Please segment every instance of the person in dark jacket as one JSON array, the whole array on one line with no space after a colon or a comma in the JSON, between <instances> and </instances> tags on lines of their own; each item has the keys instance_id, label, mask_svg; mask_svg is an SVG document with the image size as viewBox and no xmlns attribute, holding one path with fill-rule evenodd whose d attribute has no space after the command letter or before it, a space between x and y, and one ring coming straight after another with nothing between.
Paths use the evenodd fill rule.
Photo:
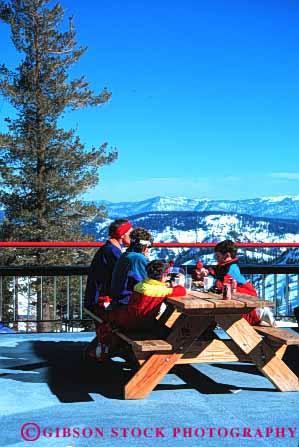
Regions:
<instances>
[{"instance_id":1,"label":"person in dark jacket","mask_svg":"<svg viewBox=\"0 0 299 447\"><path fill-rule=\"evenodd\" d=\"M88 274L87 282L84 299L84 304L85 308L93 312L97 313L99 308L105 308L110 303L111 299L110 295L112 272L117 260L121 255L124 248L130 244L130 234L132 230L132 225L127 219L117 219L110 224L109 229L109 238L103 246L98 249L91 263ZM89 344L85 350L85 357L89 359L97 359L96 348L98 344L97 337L95 337ZM96 329L99 323L95 323Z\"/></svg>"},{"instance_id":2,"label":"person in dark jacket","mask_svg":"<svg viewBox=\"0 0 299 447\"><path fill-rule=\"evenodd\" d=\"M148 255L149 248L152 244L152 238L150 233L143 228L135 228L130 234L130 243L129 247L125 253L119 254L112 272L110 278L112 277L109 289L109 298L102 296L101 300L96 300L93 305L93 312L102 318L103 305L101 301L108 302L107 312L112 308L123 305L127 305L133 290L134 285L145 278L147 276L146 267L149 262ZM100 346L99 340L102 335L106 325L101 323L96 323L96 330L97 338L92 341L86 351L86 357L101 361L102 352L99 350Z\"/></svg>"},{"instance_id":3,"label":"person in dark jacket","mask_svg":"<svg viewBox=\"0 0 299 447\"><path fill-rule=\"evenodd\" d=\"M89 269L84 300L84 306L92 312L97 304L104 305L111 300L110 296L112 272L119 257L121 256L123 248L129 246L130 242L130 234L132 230L132 225L128 220L122 219L117 219L110 224L109 229L109 238L106 242L95 254Z\"/></svg>"}]
</instances>

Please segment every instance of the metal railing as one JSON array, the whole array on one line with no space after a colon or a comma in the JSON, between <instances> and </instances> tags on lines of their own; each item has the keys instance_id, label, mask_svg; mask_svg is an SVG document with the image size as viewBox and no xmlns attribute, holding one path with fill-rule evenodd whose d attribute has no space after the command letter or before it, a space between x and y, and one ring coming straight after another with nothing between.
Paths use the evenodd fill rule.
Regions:
<instances>
[{"instance_id":1,"label":"metal railing","mask_svg":"<svg viewBox=\"0 0 299 447\"><path fill-rule=\"evenodd\" d=\"M89 266L0 266L0 321L22 331L35 331L39 323L48 323L52 331L71 330L88 325L89 319L85 317L83 310L85 284ZM276 317L293 318L293 308L299 305L299 265L250 265L241 265L241 272L252 281L257 290L260 297L274 301ZM104 244L99 242L55 243L23 243L1 242L0 246L19 247L73 247L98 247ZM186 247L210 249L216 245L212 243L155 243L153 248L182 248ZM299 244L280 243L276 244L238 243L239 248L298 248ZM195 265L182 265L186 272L190 273Z\"/></svg>"},{"instance_id":2,"label":"metal railing","mask_svg":"<svg viewBox=\"0 0 299 447\"><path fill-rule=\"evenodd\" d=\"M85 318L83 310L85 282L89 266L67 266L27 267L0 267L0 321L6 324L12 324L19 330L34 331L38 322L51 323L51 330L73 330L89 320ZM299 305L299 266L248 265L241 267L241 272L251 280L257 289L260 297L274 301L276 316L289 318L293 316L293 308ZM290 301L290 285L295 281L296 285L296 300ZM51 317L45 318L44 311L45 302L48 306L48 313ZM188 265L183 267L187 273L190 273L194 266ZM37 296L39 292L40 306L37 306ZM283 287L278 285L283 281Z\"/></svg>"},{"instance_id":3,"label":"metal railing","mask_svg":"<svg viewBox=\"0 0 299 447\"><path fill-rule=\"evenodd\" d=\"M76 327L80 326L82 322L90 321L89 318L85 318L83 311L83 302L85 283L89 267L85 266L20 266L15 267L0 267L0 320L5 324L11 324L17 329L28 331L35 330L38 323L49 323L51 326L51 330L72 330ZM45 307L47 310L47 316L45 316Z\"/></svg>"}]
</instances>

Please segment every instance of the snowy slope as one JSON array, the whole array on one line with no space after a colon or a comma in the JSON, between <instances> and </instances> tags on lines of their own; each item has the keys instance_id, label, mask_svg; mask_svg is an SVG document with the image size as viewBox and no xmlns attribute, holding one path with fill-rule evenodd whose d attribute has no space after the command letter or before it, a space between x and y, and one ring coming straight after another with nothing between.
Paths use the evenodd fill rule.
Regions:
<instances>
[{"instance_id":1,"label":"snowy slope","mask_svg":"<svg viewBox=\"0 0 299 447\"><path fill-rule=\"evenodd\" d=\"M155 241L166 242L170 241L187 242L217 242L224 239L229 238L240 241L257 242L278 242L280 241L299 242L299 221L293 220L258 218L251 216L231 213L185 212L152 212L139 214L129 217L135 227L140 226L144 227L151 231L154 237ZM97 240L104 240L107 235L107 228L112 219L96 221L90 228Z\"/></svg>"}]
</instances>

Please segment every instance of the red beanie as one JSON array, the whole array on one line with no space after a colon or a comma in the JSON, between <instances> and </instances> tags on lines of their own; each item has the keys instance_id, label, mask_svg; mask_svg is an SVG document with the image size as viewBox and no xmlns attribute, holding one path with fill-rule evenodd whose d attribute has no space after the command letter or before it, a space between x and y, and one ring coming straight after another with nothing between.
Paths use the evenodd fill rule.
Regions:
<instances>
[{"instance_id":1,"label":"red beanie","mask_svg":"<svg viewBox=\"0 0 299 447\"><path fill-rule=\"evenodd\" d=\"M196 265L196 269L201 270L203 267L203 263L200 261L198 261Z\"/></svg>"},{"instance_id":2,"label":"red beanie","mask_svg":"<svg viewBox=\"0 0 299 447\"><path fill-rule=\"evenodd\" d=\"M169 264L172 268L174 266L174 262L175 261L171 260L170 259Z\"/></svg>"}]
</instances>

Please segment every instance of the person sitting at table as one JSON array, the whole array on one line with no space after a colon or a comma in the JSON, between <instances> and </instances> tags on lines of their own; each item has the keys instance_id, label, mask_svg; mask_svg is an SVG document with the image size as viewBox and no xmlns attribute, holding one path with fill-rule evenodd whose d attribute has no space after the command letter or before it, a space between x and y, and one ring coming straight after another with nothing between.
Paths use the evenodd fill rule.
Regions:
<instances>
[{"instance_id":1,"label":"person sitting at table","mask_svg":"<svg viewBox=\"0 0 299 447\"><path fill-rule=\"evenodd\" d=\"M84 298L84 307L95 313L99 307L106 308L112 300L110 296L112 272L117 261L124 249L130 245L130 234L132 231L132 224L126 219L117 219L109 225L108 233L109 237L105 244L98 249L93 258L89 268ZM85 357L88 359L96 359L97 338L94 338L89 344L85 350ZM100 323L95 323L96 330Z\"/></svg>"},{"instance_id":2,"label":"person sitting at table","mask_svg":"<svg viewBox=\"0 0 299 447\"><path fill-rule=\"evenodd\" d=\"M204 285L203 278L209 274L208 270L204 268L203 263L200 261L199 260L196 264L195 269L194 268L191 272L192 282L194 286L199 287L203 287Z\"/></svg>"},{"instance_id":3,"label":"person sitting at table","mask_svg":"<svg viewBox=\"0 0 299 447\"><path fill-rule=\"evenodd\" d=\"M104 306L111 301L110 294L112 274L113 270L118 259L122 254L124 248L130 246L130 234L132 231L132 224L126 219L117 219L110 224L108 230L109 238L103 246L98 249L93 258L89 268L84 299L84 306L88 309L92 311L94 307L100 305Z\"/></svg>"},{"instance_id":4,"label":"person sitting at table","mask_svg":"<svg viewBox=\"0 0 299 447\"><path fill-rule=\"evenodd\" d=\"M237 283L237 287L236 289L237 293L241 293L257 297L257 292L249 280L248 280L241 274L238 262L237 253L237 248L233 241L229 240L224 240L216 245L214 249L217 266L208 270L202 269L202 278L207 275L211 275L216 281L216 288L222 292L223 285L229 283L230 279L235 279ZM257 325L265 323L271 326L276 326L275 319L271 309L269 307L257 308L242 316L252 325Z\"/></svg>"},{"instance_id":5,"label":"person sitting at table","mask_svg":"<svg viewBox=\"0 0 299 447\"><path fill-rule=\"evenodd\" d=\"M181 267L175 266L175 264L174 260L169 260L168 262L169 266L168 273L168 281L170 286L177 285L177 284L184 285L185 283L185 270Z\"/></svg>"},{"instance_id":6,"label":"person sitting at table","mask_svg":"<svg viewBox=\"0 0 299 447\"><path fill-rule=\"evenodd\" d=\"M153 241L151 234L145 229L140 227L131 231L130 236L130 244L126 252L120 255L115 265L112 274L110 289L109 306L103 309L103 306L95 306L93 312L99 316L104 309L110 310L119 306L126 306L128 303L133 292L133 288L135 284L142 280L147 276L146 267L149 262L149 249ZM92 341L92 349L88 350L86 357L89 359L93 358L97 361L101 361L102 352L101 352L99 340L105 330L105 324L96 322L96 330L97 338Z\"/></svg>"},{"instance_id":7,"label":"person sitting at table","mask_svg":"<svg viewBox=\"0 0 299 447\"><path fill-rule=\"evenodd\" d=\"M153 239L151 234L145 229L140 227L133 230L130 235L130 244L126 252L122 254L115 265L112 275L111 287L112 307L119 305L127 305L132 294L134 285L138 282L143 280L147 276L146 267L149 262L149 249L152 245Z\"/></svg>"},{"instance_id":8,"label":"person sitting at table","mask_svg":"<svg viewBox=\"0 0 299 447\"><path fill-rule=\"evenodd\" d=\"M109 311L100 311L99 316L106 322L101 325L98 334L98 338L102 355L101 359L104 360L108 357L109 348L113 342L113 335L112 330L115 328L126 331L150 329L159 322L154 318L158 315L162 303L168 297L185 296L187 292L184 286L178 285L169 288L166 284L169 271L169 264L159 260L152 260L146 267L147 277L142 281L138 283L134 286L134 290L127 305L125 306L119 306Z\"/></svg>"}]
</instances>

